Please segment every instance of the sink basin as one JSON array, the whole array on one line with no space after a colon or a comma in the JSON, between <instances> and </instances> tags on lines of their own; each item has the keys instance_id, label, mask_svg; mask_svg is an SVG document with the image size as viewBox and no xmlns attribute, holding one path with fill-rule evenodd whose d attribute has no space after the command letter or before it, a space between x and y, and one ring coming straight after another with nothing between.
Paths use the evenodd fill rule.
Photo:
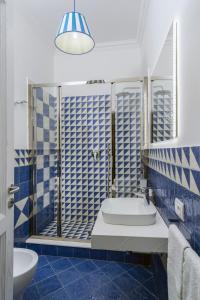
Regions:
<instances>
[{"instance_id":1,"label":"sink basin","mask_svg":"<svg viewBox=\"0 0 200 300\"><path fill-rule=\"evenodd\" d=\"M157 211L155 207L152 203L148 204L145 198L108 198L103 201L101 208L102 213L103 217L105 223L116 225L123 225L142 226L153 225L156 221L156 213Z\"/></svg>"}]
</instances>

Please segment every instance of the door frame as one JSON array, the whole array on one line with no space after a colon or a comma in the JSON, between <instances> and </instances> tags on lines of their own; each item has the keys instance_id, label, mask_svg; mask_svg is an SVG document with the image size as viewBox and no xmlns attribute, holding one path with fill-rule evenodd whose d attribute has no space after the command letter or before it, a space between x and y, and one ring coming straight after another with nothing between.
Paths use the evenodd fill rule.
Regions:
<instances>
[{"instance_id":1,"label":"door frame","mask_svg":"<svg viewBox=\"0 0 200 300\"><path fill-rule=\"evenodd\" d=\"M0 160L1 164L0 177L0 184L1 188L0 193L0 210L1 216L0 233L1 237L0 248L0 268L1 272L0 287L0 299L11 300L13 299L13 238L14 220L13 216L14 212L14 208L8 208L8 201L10 200L10 196L8 192L8 187L13 183L14 175L13 169L14 163L13 136L13 90L14 85L13 82L13 37L12 33L13 27L13 0L0 0L0 131L0 140L1 144L0 151Z\"/></svg>"}]
</instances>

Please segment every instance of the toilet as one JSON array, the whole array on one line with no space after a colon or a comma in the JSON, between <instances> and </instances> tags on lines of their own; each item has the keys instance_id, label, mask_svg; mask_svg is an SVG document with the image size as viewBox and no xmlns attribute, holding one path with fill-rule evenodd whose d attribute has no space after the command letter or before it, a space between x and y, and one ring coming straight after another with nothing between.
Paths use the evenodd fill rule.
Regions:
<instances>
[{"instance_id":1,"label":"toilet","mask_svg":"<svg viewBox=\"0 0 200 300\"><path fill-rule=\"evenodd\" d=\"M29 285L32 279L37 266L38 261L38 257L37 253L31 250L23 248L14 248L13 267L14 287L14 300L21 300L23 297L23 292L25 288Z\"/></svg>"}]
</instances>

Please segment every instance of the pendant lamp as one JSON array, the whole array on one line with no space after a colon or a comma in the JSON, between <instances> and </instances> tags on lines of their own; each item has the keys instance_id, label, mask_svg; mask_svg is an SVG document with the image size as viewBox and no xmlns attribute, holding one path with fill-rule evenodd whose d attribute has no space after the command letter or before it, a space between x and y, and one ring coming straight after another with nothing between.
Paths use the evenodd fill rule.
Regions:
<instances>
[{"instance_id":1,"label":"pendant lamp","mask_svg":"<svg viewBox=\"0 0 200 300\"><path fill-rule=\"evenodd\" d=\"M77 55L84 54L89 52L94 48L95 44L95 43L90 33L90 31L85 18L83 15L75 10L75 0L74 1L74 8L73 12L67 12L64 16L60 27L57 35L55 39L55 44L58 49L63 52L69 54Z\"/></svg>"}]
</instances>

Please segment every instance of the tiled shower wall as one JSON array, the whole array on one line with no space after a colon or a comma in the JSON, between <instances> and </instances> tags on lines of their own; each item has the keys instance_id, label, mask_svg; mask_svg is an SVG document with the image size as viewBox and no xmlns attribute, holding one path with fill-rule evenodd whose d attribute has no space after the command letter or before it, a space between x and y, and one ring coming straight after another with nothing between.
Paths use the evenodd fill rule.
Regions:
<instances>
[{"instance_id":1,"label":"tiled shower wall","mask_svg":"<svg viewBox=\"0 0 200 300\"><path fill-rule=\"evenodd\" d=\"M20 241L27 238L29 236L32 222L36 222L36 233L38 233L50 222L54 219L54 204L56 200L56 178L57 162L56 139L56 98L46 92L41 88L37 88L33 90L33 94L35 107L35 131L37 143L35 150L21 149L15 151L15 166L14 183L20 187L20 191L15 196L14 216L15 222L15 241ZM32 201L35 195L36 202Z\"/></svg>"},{"instance_id":2,"label":"tiled shower wall","mask_svg":"<svg viewBox=\"0 0 200 300\"><path fill-rule=\"evenodd\" d=\"M116 176L115 186L116 188L116 197L130 197L134 195L134 192L136 192L140 184L141 170L141 150L142 127L141 116L142 106L141 95L141 91L139 88L133 93L122 92L116 95L116 113L115 136L116 157L115 164L116 172L115 170Z\"/></svg>"},{"instance_id":3,"label":"tiled shower wall","mask_svg":"<svg viewBox=\"0 0 200 300\"><path fill-rule=\"evenodd\" d=\"M54 166L53 169L49 166L47 171L47 165L49 165L49 155L43 154L39 151L23 149L16 149L15 152L14 182L15 185L19 186L20 189L18 193L16 193L14 197L15 201L14 210L14 218L15 238L15 242L20 242L26 239L31 234L35 233L37 234L53 220L54 220L54 203L56 190L50 190L50 186L45 182L51 179L44 180L44 178L47 178L47 172L49 177L50 178L54 178ZM44 194L40 196L38 189L37 200L34 206L34 187L33 170L36 166L36 154L45 162L43 162L45 166L43 166L46 173L45 177L41 175L37 174L38 183L44 190ZM37 232L33 232L32 229L33 221L36 222L36 228Z\"/></svg>"},{"instance_id":4,"label":"tiled shower wall","mask_svg":"<svg viewBox=\"0 0 200 300\"><path fill-rule=\"evenodd\" d=\"M33 188L32 179L33 171L32 173L33 167L33 159L31 150L17 149L15 152L14 180L15 185L19 186L20 190L14 196L15 201L14 208L14 220L15 238L15 242L19 242L24 241L28 237L30 232L29 229L30 222L29 222L33 215Z\"/></svg>"},{"instance_id":5,"label":"tiled shower wall","mask_svg":"<svg viewBox=\"0 0 200 300\"><path fill-rule=\"evenodd\" d=\"M167 223L175 222L179 227L182 232L189 241L194 249L200 254L200 178L200 147L180 147L178 148L166 148L145 150L144 154L146 162L148 166L148 180L149 186L153 187L155 194L155 198L160 211ZM181 199L185 206L185 218L184 222L182 221L176 216L174 206L175 198Z\"/></svg>"},{"instance_id":6,"label":"tiled shower wall","mask_svg":"<svg viewBox=\"0 0 200 300\"><path fill-rule=\"evenodd\" d=\"M111 142L111 102L110 95L92 95L90 96L80 96L63 98L62 103L62 115L61 138L62 143L61 147L62 151L62 220L71 220L85 222L94 222L100 207L102 201L106 198L108 181L108 148ZM92 155L92 151L99 151L100 158L95 161Z\"/></svg>"}]
</instances>

